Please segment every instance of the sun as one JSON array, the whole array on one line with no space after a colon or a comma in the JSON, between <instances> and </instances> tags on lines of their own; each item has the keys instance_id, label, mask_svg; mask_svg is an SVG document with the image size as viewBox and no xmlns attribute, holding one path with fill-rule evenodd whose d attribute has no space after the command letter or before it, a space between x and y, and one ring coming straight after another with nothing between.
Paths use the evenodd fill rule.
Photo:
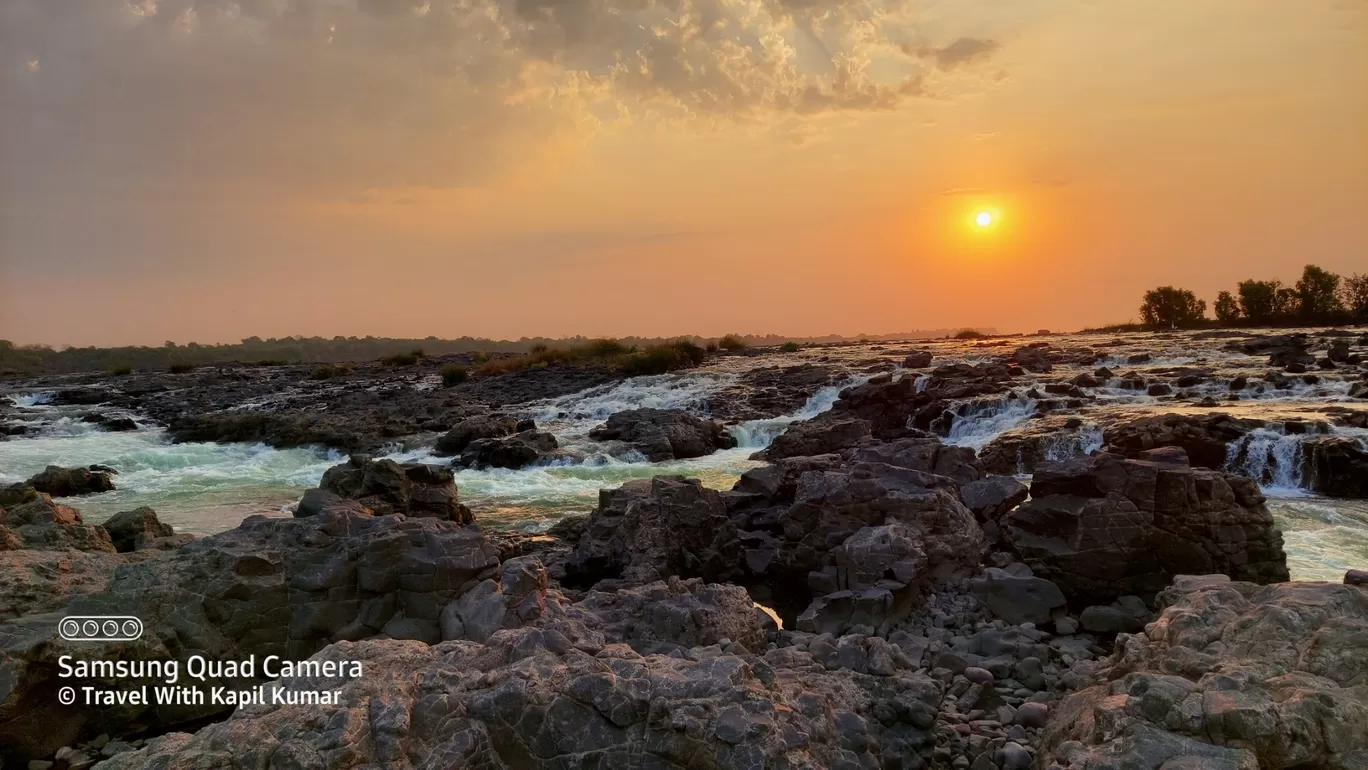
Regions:
<instances>
[{"instance_id":1,"label":"sun","mask_svg":"<svg viewBox=\"0 0 1368 770\"><path fill-rule=\"evenodd\" d=\"M993 223L994 219L992 212L986 211L980 211L975 215L974 222L980 227L988 227Z\"/></svg>"}]
</instances>

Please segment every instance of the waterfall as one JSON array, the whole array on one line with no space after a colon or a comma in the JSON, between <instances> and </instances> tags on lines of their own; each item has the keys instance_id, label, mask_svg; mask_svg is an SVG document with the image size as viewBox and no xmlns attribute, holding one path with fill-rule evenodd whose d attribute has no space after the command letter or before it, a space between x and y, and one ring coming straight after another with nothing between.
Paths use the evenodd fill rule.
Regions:
<instances>
[{"instance_id":1,"label":"waterfall","mask_svg":"<svg viewBox=\"0 0 1368 770\"><path fill-rule=\"evenodd\" d=\"M1304 490L1304 450L1303 443L1309 433L1287 433L1282 425L1272 424L1254 430L1229 444L1226 466L1228 471L1249 476L1257 481L1263 488L1284 493L1295 493Z\"/></svg>"},{"instance_id":2,"label":"waterfall","mask_svg":"<svg viewBox=\"0 0 1368 770\"><path fill-rule=\"evenodd\" d=\"M1035 413L1037 405L1036 400L1019 396L1012 398L995 398L967 402L954 407L955 416L945 440L947 444L970 447L978 451L999 435L1023 423Z\"/></svg>"}]
</instances>

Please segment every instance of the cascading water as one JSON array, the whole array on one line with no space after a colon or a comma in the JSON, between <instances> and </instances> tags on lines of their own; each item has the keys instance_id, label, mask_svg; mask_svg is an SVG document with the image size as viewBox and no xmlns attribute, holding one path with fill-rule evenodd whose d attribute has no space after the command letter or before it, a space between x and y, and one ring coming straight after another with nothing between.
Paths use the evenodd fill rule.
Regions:
<instances>
[{"instance_id":1,"label":"cascading water","mask_svg":"<svg viewBox=\"0 0 1368 770\"><path fill-rule=\"evenodd\" d=\"M970 447L979 452L996 437L1026 421L1035 413L1038 402L1034 399L1017 394L1015 398L997 398L966 402L956 408L954 418L944 442L952 445Z\"/></svg>"},{"instance_id":2,"label":"cascading water","mask_svg":"<svg viewBox=\"0 0 1368 770\"><path fill-rule=\"evenodd\" d=\"M820 389L798 410L792 414L771 418L748 421L732 426L729 431L737 441L738 447L755 451L767 447L794 422L811 419L832 408L842 390L855 384L862 382L868 378L859 378L842 384L829 386Z\"/></svg>"},{"instance_id":3,"label":"cascading water","mask_svg":"<svg viewBox=\"0 0 1368 770\"><path fill-rule=\"evenodd\" d=\"M1068 433L1050 438L1044 444L1043 458L1048 461L1058 461L1091 454L1101 449L1104 443L1103 432L1101 428L1093 423L1079 427L1074 433Z\"/></svg>"},{"instance_id":4,"label":"cascading water","mask_svg":"<svg viewBox=\"0 0 1368 770\"><path fill-rule=\"evenodd\" d=\"M1228 471L1245 475L1255 479L1265 490L1278 492L1282 494L1297 494L1303 490L1304 462L1303 442L1309 434L1301 433L1288 434L1280 424L1256 429L1231 443L1228 448L1226 467Z\"/></svg>"}]
</instances>

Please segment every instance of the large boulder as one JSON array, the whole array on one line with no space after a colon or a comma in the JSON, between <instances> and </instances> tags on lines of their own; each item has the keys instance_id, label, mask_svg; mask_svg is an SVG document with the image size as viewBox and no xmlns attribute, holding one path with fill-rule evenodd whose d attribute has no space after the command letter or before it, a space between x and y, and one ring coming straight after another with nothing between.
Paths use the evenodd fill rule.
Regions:
<instances>
[{"instance_id":1,"label":"large boulder","mask_svg":"<svg viewBox=\"0 0 1368 770\"><path fill-rule=\"evenodd\" d=\"M1304 475L1312 491L1330 497L1368 499L1368 448L1362 440L1346 436L1316 436L1307 439L1303 444L1303 455L1306 466Z\"/></svg>"},{"instance_id":2,"label":"large boulder","mask_svg":"<svg viewBox=\"0 0 1368 770\"><path fill-rule=\"evenodd\" d=\"M606 423L591 431L590 438L600 441L621 441L638 451L652 462L699 457L711 454L719 449L730 449L737 445L734 438L720 422L701 418L680 410L644 408L619 412L610 416Z\"/></svg>"},{"instance_id":3,"label":"large boulder","mask_svg":"<svg viewBox=\"0 0 1368 770\"><path fill-rule=\"evenodd\" d=\"M794 457L813 456L834 453L853 447L870 438L871 434L871 424L868 420L836 416L831 413L825 413L817 418L793 423L765 449L755 454L752 458L773 461Z\"/></svg>"},{"instance_id":4,"label":"large boulder","mask_svg":"<svg viewBox=\"0 0 1368 770\"><path fill-rule=\"evenodd\" d=\"M683 580L671 578L642 586L607 592L589 591L574 607L594 615L606 638L623 641L642 651L658 650L664 652L676 647L706 646L725 642L739 644L749 651L760 652L766 648L766 637L759 610L743 587L706 583L698 579Z\"/></svg>"},{"instance_id":5,"label":"large boulder","mask_svg":"<svg viewBox=\"0 0 1368 770\"><path fill-rule=\"evenodd\" d=\"M589 586L607 579L630 585L646 583L671 577L699 577L711 582L728 581L740 573L741 547L737 532L720 494L695 480L678 477L661 476L629 482L616 489L601 491L598 507L594 510L565 566L568 582Z\"/></svg>"},{"instance_id":6,"label":"large boulder","mask_svg":"<svg viewBox=\"0 0 1368 770\"><path fill-rule=\"evenodd\" d=\"M1215 469L1223 468L1228 457L1229 445L1260 425L1259 421L1239 419L1220 412L1196 415L1184 414L1169 414L1141 418L1108 427L1103 433L1107 451L1129 457L1138 457L1148 450L1169 446L1180 447L1185 451L1193 465Z\"/></svg>"},{"instance_id":7,"label":"large boulder","mask_svg":"<svg viewBox=\"0 0 1368 770\"><path fill-rule=\"evenodd\" d=\"M881 463L947 477L961 484L967 484L981 479L984 474L973 449L943 444L937 437L909 437L886 442L874 440L867 440L845 453L852 462L864 462Z\"/></svg>"},{"instance_id":8,"label":"large boulder","mask_svg":"<svg viewBox=\"0 0 1368 770\"><path fill-rule=\"evenodd\" d=\"M874 461L833 466L823 462L798 473L791 486L778 482L772 507L746 513L747 531L742 533L747 580L769 600L787 624L801 621L804 627L835 633L859 624L888 629L905 615L927 582L964 576L977 565L983 550L983 534L972 514L959 500L953 479Z\"/></svg>"},{"instance_id":9,"label":"large boulder","mask_svg":"<svg viewBox=\"0 0 1368 770\"><path fill-rule=\"evenodd\" d=\"M43 471L27 480L26 484L39 492L58 497L63 497L101 493L114 490L115 486L112 479L113 470L94 466L87 468L72 468L50 465Z\"/></svg>"},{"instance_id":10,"label":"large boulder","mask_svg":"<svg viewBox=\"0 0 1368 770\"><path fill-rule=\"evenodd\" d=\"M0 526L4 526L18 541L21 548L39 550L67 550L116 552L109 534L102 526L85 524L78 510L54 502L47 493L34 493L27 502L0 509Z\"/></svg>"},{"instance_id":11,"label":"large boulder","mask_svg":"<svg viewBox=\"0 0 1368 770\"><path fill-rule=\"evenodd\" d=\"M437 440L435 448L438 454L456 455L462 453L474 440L499 438L517 433L521 424L516 418L500 415L485 415L465 419L451 428Z\"/></svg>"},{"instance_id":12,"label":"large boulder","mask_svg":"<svg viewBox=\"0 0 1368 770\"><path fill-rule=\"evenodd\" d=\"M0 621L0 745L35 759L82 738L153 731L231 711L231 706L210 703L180 707L125 706L108 709L91 706L59 707L55 699L59 684L96 685L107 689L140 688L142 680L82 677L59 680L58 658L181 661L181 670L192 655L223 661L275 655L291 660L302 659L334 641L383 637L441 641L440 621L444 608L498 573L497 551L476 528L428 517L368 516L340 510L302 518L249 517L236 529L194 541L174 551L157 552L116 569L102 590L76 597L60 611ZM56 630L63 615L132 615L142 620L145 630L136 641L109 643L63 640ZM260 679L223 675L196 686L250 687Z\"/></svg>"},{"instance_id":13,"label":"large boulder","mask_svg":"<svg viewBox=\"0 0 1368 770\"><path fill-rule=\"evenodd\" d=\"M97 592L103 589L114 570L125 562L124 557L107 551L78 551L74 550L46 551L28 549L16 550L0 550L0 623L20 616L54 611L68 604L75 596Z\"/></svg>"},{"instance_id":14,"label":"large boulder","mask_svg":"<svg viewBox=\"0 0 1368 770\"><path fill-rule=\"evenodd\" d=\"M357 661L363 674L283 679L267 688L292 693L308 690L337 691L338 703L294 705L270 702L237 709L230 718L190 734L176 733L155 738L139 751L121 754L102 764L102 770L276 767L441 768L554 770L560 768L711 768L715 770L762 768L906 768L930 766L936 745L935 717L943 692L938 682L902 667L877 675L823 669L808 653L778 649L762 656L728 654L703 646L676 656L638 654L626 645L572 640L553 629L526 628L495 633L486 643L448 642L436 646L394 641L339 642L315 655L317 661Z\"/></svg>"},{"instance_id":15,"label":"large boulder","mask_svg":"<svg viewBox=\"0 0 1368 770\"><path fill-rule=\"evenodd\" d=\"M347 463L330 468L323 475L319 487L344 498L355 500L378 515L401 513L411 516L428 516L460 523L470 523L473 519L468 508L460 504L452 470L440 466L416 463L399 463L388 459L374 460L364 455L352 455Z\"/></svg>"},{"instance_id":16,"label":"large boulder","mask_svg":"<svg viewBox=\"0 0 1368 770\"><path fill-rule=\"evenodd\" d=\"M479 469L495 468L518 469L531 464L558 448L558 441L551 433L532 429L501 438L487 438L477 439L469 443L454 464L463 467Z\"/></svg>"},{"instance_id":17,"label":"large boulder","mask_svg":"<svg viewBox=\"0 0 1368 770\"><path fill-rule=\"evenodd\" d=\"M118 552L129 552L137 550L174 547L188 541L175 538L174 528L159 521L154 510L145 506L129 511L116 513L102 524Z\"/></svg>"},{"instance_id":18,"label":"large boulder","mask_svg":"<svg viewBox=\"0 0 1368 770\"><path fill-rule=\"evenodd\" d=\"M1180 578L1162 596L1168 606L1143 634L1118 636L1116 650L1099 673L1099 683L1066 697L1053 711L1043 738L1037 766L1055 763L1073 770L1189 768L1359 768L1368 766L1368 594L1368 588L1327 583L1286 583L1268 586L1208 578Z\"/></svg>"},{"instance_id":19,"label":"large boulder","mask_svg":"<svg viewBox=\"0 0 1368 770\"><path fill-rule=\"evenodd\" d=\"M1236 579L1265 583L1289 580L1282 538L1253 479L1189 466L1180 450L1159 450L1143 461L1102 453L1089 458L1040 465L1033 477L1032 498L1002 519L1003 533L1019 557L1039 576L1054 581L1077 606L1108 603L1125 594L1150 597L1167 585L1175 574L1224 573Z\"/></svg>"},{"instance_id":20,"label":"large boulder","mask_svg":"<svg viewBox=\"0 0 1368 770\"><path fill-rule=\"evenodd\" d=\"M987 568L982 575L970 581L971 593L996 617L1013 625L1029 622L1039 625L1049 622L1055 614L1065 611L1066 599L1058 586L1047 580L1029 575L1017 575L998 568Z\"/></svg>"}]
</instances>

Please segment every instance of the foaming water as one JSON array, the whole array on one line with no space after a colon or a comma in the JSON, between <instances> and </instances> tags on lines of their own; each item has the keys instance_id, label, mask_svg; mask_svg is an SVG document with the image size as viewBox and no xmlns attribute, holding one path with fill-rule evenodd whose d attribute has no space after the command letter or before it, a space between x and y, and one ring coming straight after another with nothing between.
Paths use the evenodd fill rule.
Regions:
<instances>
[{"instance_id":1,"label":"foaming water","mask_svg":"<svg viewBox=\"0 0 1368 770\"><path fill-rule=\"evenodd\" d=\"M1340 582L1348 569L1363 568L1368 564L1368 501L1297 497L1290 498L1270 497L1268 505L1283 535L1289 570L1294 580L1321 580Z\"/></svg>"},{"instance_id":2,"label":"foaming water","mask_svg":"<svg viewBox=\"0 0 1368 770\"><path fill-rule=\"evenodd\" d=\"M731 427L730 432L737 441L738 447L752 452L767 447L794 422L811 419L832 408L842 390L865 381L869 378L860 377L842 384L829 386L820 389L798 410L792 414L772 418L747 421Z\"/></svg>"},{"instance_id":3,"label":"foaming water","mask_svg":"<svg viewBox=\"0 0 1368 770\"><path fill-rule=\"evenodd\" d=\"M344 459L339 453L305 448L278 450L259 444L171 443L162 431L109 432L97 431L71 435L41 437L0 443L0 483L6 484L26 479L49 465L76 467L99 463L117 469L116 491L62 500L82 511L87 521L97 524L115 513L146 505L156 509L160 517L179 531L205 535L235 526L241 519L251 514L285 515L284 508L295 501L303 489L316 485L325 469Z\"/></svg>"},{"instance_id":4,"label":"foaming water","mask_svg":"<svg viewBox=\"0 0 1368 770\"><path fill-rule=\"evenodd\" d=\"M1257 428L1229 445L1226 464L1227 471L1243 474L1257 480L1266 493L1277 493L1283 495L1295 495L1302 491L1304 484L1304 434L1287 434L1281 426Z\"/></svg>"},{"instance_id":5,"label":"foaming water","mask_svg":"<svg viewBox=\"0 0 1368 770\"><path fill-rule=\"evenodd\" d=\"M1028 420L1036 412L1037 400L1019 395L1015 398L1002 398L984 399L968 402L959 407L945 439L946 444L968 447L980 451L995 438Z\"/></svg>"}]
</instances>

